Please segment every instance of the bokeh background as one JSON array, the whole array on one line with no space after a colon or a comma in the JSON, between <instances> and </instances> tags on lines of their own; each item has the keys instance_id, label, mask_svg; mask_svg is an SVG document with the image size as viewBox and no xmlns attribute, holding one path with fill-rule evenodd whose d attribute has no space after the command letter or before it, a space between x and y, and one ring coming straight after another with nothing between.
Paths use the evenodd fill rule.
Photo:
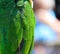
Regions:
<instances>
[{"instance_id":1,"label":"bokeh background","mask_svg":"<svg viewBox=\"0 0 60 54\"><path fill-rule=\"evenodd\" d=\"M40 40L38 42L34 42L34 49L32 54L60 54L60 36L58 40L56 40L58 41L53 43L53 41L49 43L45 43L44 41ZM55 0L56 6L54 10L55 13L57 18L60 20L60 0Z\"/></svg>"}]
</instances>

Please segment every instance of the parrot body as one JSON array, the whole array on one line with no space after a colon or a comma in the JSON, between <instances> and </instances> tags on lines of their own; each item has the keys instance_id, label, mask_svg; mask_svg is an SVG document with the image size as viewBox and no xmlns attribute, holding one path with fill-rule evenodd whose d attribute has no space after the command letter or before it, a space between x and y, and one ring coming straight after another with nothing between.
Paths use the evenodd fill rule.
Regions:
<instances>
[{"instance_id":1,"label":"parrot body","mask_svg":"<svg viewBox=\"0 0 60 54\"><path fill-rule=\"evenodd\" d=\"M29 51L31 47L32 49L33 44L34 40L33 42L34 38L34 33L35 21L33 11L31 6L29 2L27 1L25 1L24 4L23 10L21 11L24 11L20 13L22 13L21 16L23 27L23 34L24 42L23 47L21 53L22 54L29 54L30 52Z\"/></svg>"},{"instance_id":2,"label":"parrot body","mask_svg":"<svg viewBox=\"0 0 60 54\"><path fill-rule=\"evenodd\" d=\"M0 48L1 46L0 50L0 54L17 54L16 49L17 51L18 45L18 43L20 43L22 36L22 30L20 20L20 14L18 12L18 8L17 10L16 5L14 1L15 0L1 0L0 5Z\"/></svg>"},{"instance_id":3,"label":"parrot body","mask_svg":"<svg viewBox=\"0 0 60 54\"><path fill-rule=\"evenodd\" d=\"M21 43L23 38L24 40L23 44L19 53L22 54L29 54L31 50L32 47L30 46L33 46L33 40L34 36L33 38L34 34L34 31L35 21L33 12L31 7L28 1L25 2L25 1L22 0L22 2L20 1L21 2L16 5L15 0L1 0L0 3L0 54L17 54L17 49ZM23 4L24 1L24 4L25 4L23 10L22 8ZM18 7L16 6L21 5Z\"/></svg>"}]
</instances>

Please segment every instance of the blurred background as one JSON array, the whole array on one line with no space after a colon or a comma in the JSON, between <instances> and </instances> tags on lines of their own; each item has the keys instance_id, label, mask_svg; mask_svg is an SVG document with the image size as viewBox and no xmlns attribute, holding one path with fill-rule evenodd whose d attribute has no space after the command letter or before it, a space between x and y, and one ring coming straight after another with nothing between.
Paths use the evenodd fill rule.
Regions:
<instances>
[{"instance_id":1,"label":"blurred background","mask_svg":"<svg viewBox=\"0 0 60 54\"><path fill-rule=\"evenodd\" d=\"M55 0L56 4L56 7L55 12L58 19L60 20L60 0Z\"/></svg>"},{"instance_id":2,"label":"blurred background","mask_svg":"<svg viewBox=\"0 0 60 54\"><path fill-rule=\"evenodd\" d=\"M45 39L41 40L43 39L38 40L38 42L35 41L34 45L34 49L32 54L60 54L60 38L56 41L58 42L53 42L53 39L52 41L48 43L43 41ZM55 0L56 6L56 8L54 10L55 13L57 18L60 20L60 0ZM37 35L38 35L38 34L37 33Z\"/></svg>"}]
</instances>

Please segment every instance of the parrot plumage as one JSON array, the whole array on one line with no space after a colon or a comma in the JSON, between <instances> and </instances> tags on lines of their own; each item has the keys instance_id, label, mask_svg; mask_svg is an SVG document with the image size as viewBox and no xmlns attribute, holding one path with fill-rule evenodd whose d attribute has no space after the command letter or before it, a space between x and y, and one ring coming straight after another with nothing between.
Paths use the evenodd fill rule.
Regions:
<instances>
[{"instance_id":1,"label":"parrot plumage","mask_svg":"<svg viewBox=\"0 0 60 54\"><path fill-rule=\"evenodd\" d=\"M24 1L26 0L19 0L21 1L18 0L16 3L15 0L1 0L0 3L0 54L18 54L17 49L17 47L18 49L21 43L23 39L24 40L20 51L19 54L30 54L30 52L33 47L32 48L33 44L34 36L34 31L35 23L34 14L30 4L28 0Z\"/></svg>"}]
</instances>

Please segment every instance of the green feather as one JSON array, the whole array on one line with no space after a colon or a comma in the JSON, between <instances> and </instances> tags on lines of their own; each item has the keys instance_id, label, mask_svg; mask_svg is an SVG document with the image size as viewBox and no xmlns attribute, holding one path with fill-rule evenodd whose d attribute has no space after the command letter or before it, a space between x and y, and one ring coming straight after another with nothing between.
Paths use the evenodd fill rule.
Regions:
<instances>
[{"instance_id":1,"label":"green feather","mask_svg":"<svg viewBox=\"0 0 60 54\"><path fill-rule=\"evenodd\" d=\"M17 54L17 49L20 44L20 43L22 39L23 30L22 29L21 24L20 20L21 22L20 17L20 15L18 9L17 10L16 5L14 1L15 0L1 0L0 3L0 48L1 46L0 50L0 54Z\"/></svg>"},{"instance_id":2,"label":"green feather","mask_svg":"<svg viewBox=\"0 0 60 54\"><path fill-rule=\"evenodd\" d=\"M21 49L20 53L23 54L30 54L30 50L31 51L33 47L34 35L35 20L35 19L33 11L30 4L28 0L21 0L16 3L15 4L15 0L1 0L0 3L0 54L17 54L17 48L18 48L22 41L23 38L24 40L24 45L23 43L22 48L20 45Z\"/></svg>"},{"instance_id":3,"label":"green feather","mask_svg":"<svg viewBox=\"0 0 60 54\"><path fill-rule=\"evenodd\" d=\"M34 30L35 24L35 19L34 14L29 2L27 1L24 2L24 7L21 9L23 9L22 12L20 12L21 17L23 26L23 33L24 43L22 47L22 49L20 53L23 54L29 54L33 47L33 45L34 41L33 43L34 37L33 38L34 34Z\"/></svg>"}]
</instances>

